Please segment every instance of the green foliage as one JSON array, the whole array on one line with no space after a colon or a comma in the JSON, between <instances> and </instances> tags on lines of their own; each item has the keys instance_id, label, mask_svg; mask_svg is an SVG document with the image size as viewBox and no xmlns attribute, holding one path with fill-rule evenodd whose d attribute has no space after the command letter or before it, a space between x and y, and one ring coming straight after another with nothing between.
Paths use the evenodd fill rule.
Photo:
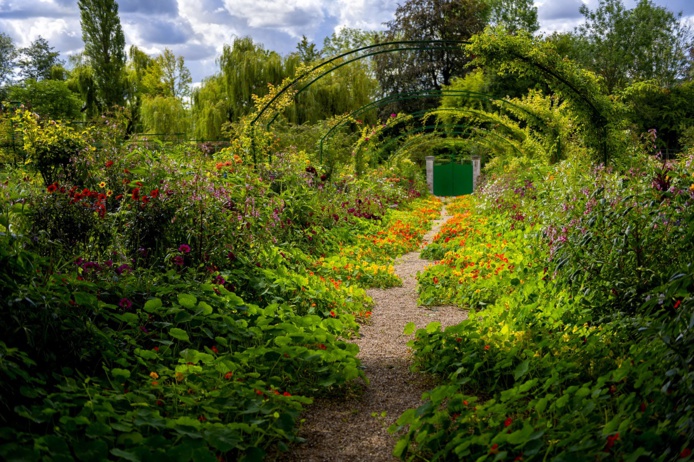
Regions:
<instances>
[{"instance_id":1,"label":"green foliage","mask_svg":"<svg viewBox=\"0 0 694 462\"><path fill-rule=\"evenodd\" d=\"M694 218L691 212L692 158L661 164L641 154L641 167L625 173L568 161L549 167L532 162L495 167L477 198L464 198L447 206L454 215L422 255L439 260L419 275L421 301L428 303L455 303L475 310L464 323L443 330L435 323L417 331L412 343L418 368L440 375L444 383L425 394L422 406L406 411L391 429L403 432L394 454L403 459L448 460L452 457L468 460L544 460L623 459L676 460L689 458L694 431L690 420L692 384L687 369L692 356L691 327L692 304L691 241Z\"/></svg>"},{"instance_id":2,"label":"green foliage","mask_svg":"<svg viewBox=\"0 0 694 462\"><path fill-rule=\"evenodd\" d=\"M596 9L591 11L586 5L581 6L581 12L586 20L584 24L578 27L577 32L581 38L583 63L591 70L603 77L609 93L615 92L626 87L630 83L646 80L656 80L660 86L670 87L686 74L688 63L688 51L692 45L689 29L679 21L682 17L661 6L657 6L650 0L640 0L633 9L627 9L621 0L601 0Z\"/></svg>"},{"instance_id":3,"label":"green foliage","mask_svg":"<svg viewBox=\"0 0 694 462\"><path fill-rule=\"evenodd\" d=\"M490 6L482 0L448 1L410 0L397 7L394 19L386 24L388 29L382 37L383 41L408 40L440 40L463 41L484 30ZM464 75L469 59L462 50L441 48L425 52L417 51L408 51L381 54L374 57L376 64L376 75L383 93L388 94L401 93L427 89L439 89L450 84L453 77ZM395 112L409 112L426 106L421 100L408 103L398 103L385 108L386 113ZM399 69L399 73L393 73L391 69Z\"/></svg>"},{"instance_id":4,"label":"green foliage","mask_svg":"<svg viewBox=\"0 0 694 462\"><path fill-rule=\"evenodd\" d=\"M17 62L19 69L20 76L25 80L39 81L44 80L51 79L52 68L63 64L59 58L59 52L53 51L54 48L50 46L47 40L40 36L31 43L29 47L19 49L20 57Z\"/></svg>"},{"instance_id":5,"label":"green foliage","mask_svg":"<svg viewBox=\"0 0 694 462\"><path fill-rule=\"evenodd\" d=\"M3 170L0 193L0 288L2 324L0 328L0 458L105 460L109 458L198 460L203 459L256 460L295 441L301 411L316 396L339 393L362 376L355 345L347 341L370 316L372 304L364 289L400 284L393 271L392 258L416 248L440 205L437 200L412 201L421 182L397 181L399 170L375 171L368 182L337 174L329 180L302 152L279 152L273 164L248 165L230 149L220 151L216 160L185 145L154 152L125 141L124 115L111 114L80 136L85 149L73 165L82 174L46 184L22 168ZM28 113L22 114L32 156L79 136L58 123L42 126Z\"/></svg>"},{"instance_id":6,"label":"green foliage","mask_svg":"<svg viewBox=\"0 0 694 462\"><path fill-rule=\"evenodd\" d=\"M506 35L502 30L487 29L486 33L474 37L466 48L469 53L475 56L473 63L482 67L490 66L497 69L499 73L527 77L545 82L551 91L567 102L571 111L575 113L585 131L586 144L593 150L593 155L596 160L608 161L608 148L620 156L624 152L620 143L620 120L618 116L621 110L620 106L614 104L603 90L599 79L592 73L581 68L575 63L559 55L551 41L542 41L521 33L515 36Z\"/></svg>"},{"instance_id":7,"label":"green foliage","mask_svg":"<svg viewBox=\"0 0 694 462\"><path fill-rule=\"evenodd\" d=\"M539 28L539 24L537 18L537 7L529 0L516 0L512 1L496 0L490 0L490 25L495 26L499 25L503 27L510 33L514 33L520 30L523 30L534 34Z\"/></svg>"},{"instance_id":8,"label":"green foliage","mask_svg":"<svg viewBox=\"0 0 694 462\"><path fill-rule=\"evenodd\" d=\"M12 74L14 66L14 59L16 58L17 50L10 36L4 32L0 32L0 87L12 80Z\"/></svg>"},{"instance_id":9,"label":"green foliage","mask_svg":"<svg viewBox=\"0 0 694 462\"><path fill-rule=\"evenodd\" d=\"M28 161L41 176L46 186L58 180L78 181L75 160L86 146L82 133L63 123L50 120L41 124L39 117L25 110L19 111L13 120L21 128L23 136L23 147L28 157Z\"/></svg>"},{"instance_id":10,"label":"green foliage","mask_svg":"<svg viewBox=\"0 0 694 462\"><path fill-rule=\"evenodd\" d=\"M23 84L9 87L8 92L8 98L13 101L21 102L25 107L45 118L57 120L76 120L81 116L80 109L81 111L82 102L78 96L70 89L68 84L64 81L47 79L39 81L31 80L26 80Z\"/></svg>"},{"instance_id":11,"label":"green foliage","mask_svg":"<svg viewBox=\"0 0 694 462\"><path fill-rule=\"evenodd\" d=\"M180 99L172 96L156 96L152 97L145 97L142 102L140 109L140 117L144 134L178 135L185 140L189 124L188 116L188 112Z\"/></svg>"},{"instance_id":12,"label":"green foliage","mask_svg":"<svg viewBox=\"0 0 694 462\"><path fill-rule=\"evenodd\" d=\"M124 73L126 60L125 51L125 41L118 13L118 4L113 0L78 0L78 6L80 10L80 18L82 30L82 38L85 44L84 54L93 70L93 78L98 104L106 110L110 110L115 105L123 106L125 93Z\"/></svg>"}]
</instances>

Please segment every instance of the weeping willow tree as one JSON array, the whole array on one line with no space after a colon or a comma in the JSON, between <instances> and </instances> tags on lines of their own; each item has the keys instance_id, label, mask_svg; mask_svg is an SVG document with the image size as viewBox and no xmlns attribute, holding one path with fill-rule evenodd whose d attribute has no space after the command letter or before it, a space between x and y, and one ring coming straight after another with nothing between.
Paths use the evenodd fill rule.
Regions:
<instances>
[{"instance_id":1,"label":"weeping willow tree","mask_svg":"<svg viewBox=\"0 0 694 462\"><path fill-rule=\"evenodd\" d=\"M223 80L221 75L217 75L205 79L200 87L192 91L192 111L191 115L192 123L192 133L196 140L217 140L222 139L222 127L228 120L229 108L230 104L226 94Z\"/></svg>"},{"instance_id":2,"label":"weeping willow tree","mask_svg":"<svg viewBox=\"0 0 694 462\"><path fill-rule=\"evenodd\" d=\"M145 133L163 135L170 137L174 135L184 138L188 132L189 120L188 112L180 99L172 96L156 96L143 99L140 111L140 117Z\"/></svg>"},{"instance_id":3,"label":"weeping willow tree","mask_svg":"<svg viewBox=\"0 0 694 462\"><path fill-rule=\"evenodd\" d=\"M227 121L235 122L245 115L249 114L255 110L253 95L261 97L268 93L268 84L277 85L286 77L292 74L300 59L295 56L290 56L285 60L277 52L265 50L262 45L254 43L250 37L236 38L232 45L224 45L222 53L218 60L221 72L221 78L228 103Z\"/></svg>"}]
</instances>

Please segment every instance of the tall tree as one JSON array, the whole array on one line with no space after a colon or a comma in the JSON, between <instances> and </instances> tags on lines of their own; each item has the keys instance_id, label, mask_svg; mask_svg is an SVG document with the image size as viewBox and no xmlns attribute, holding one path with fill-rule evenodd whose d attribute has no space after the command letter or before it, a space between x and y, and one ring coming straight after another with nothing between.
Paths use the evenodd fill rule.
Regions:
<instances>
[{"instance_id":1,"label":"tall tree","mask_svg":"<svg viewBox=\"0 0 694 462\"><path fill-rule=\"evenodd\" d=\"M0 87L12 80L12 76L14 65L14 61L16 57L16 49L11 37L3 32L0 32Z\"/></svg>"},{"instance_id":2,"label":"tall tree","mask_svg":"<svg viewBox=\"0 0 694 462\"><path fill-rule=\"evenodd\" d=\"M388 28L384 35L385 41L402 40L436 40L459 41L467 40L484 29L489 13L489 4L484 0L408 0L403 4L398 6L395 12L395 18L386 24ZM468 59L462 49L462 45L457 46L451 42L450 47L430 47L426 50L380 54L376 57L377 69L377 76L383 92L387 94L434 89L438 90L450 84L453 77L465 75ZM399 109L410 110L422 107L422 103L397 104ZM432 106L438 103L434 101L423 106Z\"/></svg>"},{"instance_id":3,"label":"tall tree","mask_svg":"<svg viewBox=\"0 0 694 462\"><path fill-rule=\"evenodd\" d=\"M192 77L189 70L185 65L183 56L176 56L170 49L165 48L164 52L155 59L155 64L157 64L161 70L161 80L169 96L182 99L190 96L191 92Z\"/></svg>"},{"instance_id":4,"label":"tall tree","mask_svg":"<svg viewBox=\"0 0 694 462\"><path fill-rule=\"evenodd\" d=\"M114 105L122 105L125 97L125 84L124 73L126 60L125 47L125 41L118 13L118 5L115 0L78 0L82 29L82 37L85 44L84 54L88 59L93 71L99 103L104 107L108 108Z\"/></svg>"},{"instance_id":5,"label":"tall tree","mask_svg":"<svg viewBox=\"0 0 694 462\"><path fill-rule=\"evenodd\" d=\"M313 42L309 42L307 37L303 34L302 39L298 44L296 48L300 58L303 63L308 64L316 61L321 58L321 53Z\"/></svg>"},{"instance_id":6,"label":"tall tree","mask_svg":"<svg viewBox=\"0 0 694 462\"><path fill-rule=\"evenodd\" d=\"M583 55L585 65L603 77L609 93L622 89L632 82L643 80L654 80L663 86L671 86L680 78L686 75L688 60L687 54L692 44L690 30L680 22L681 14L677 15L663 7L654 5L650 0L639 0L635 8L630 10L625 7L621 0L600 0L598 7L594 11L583 5L580 10L586 20L576 31L584 41L587 50Z\"/></svg>"},{"instance_id":7,"label":"tall tree","mask_svg":"<svg viewBox=\"0 0 694 462\"><path fill-rule=\"evenodd\" d=\"M252 95L263 96L268 93L268 83L278 84L288 75L293 73L293 66L286 66L285 62L278 53L265 50L262 45L254 43L250 37L236 38L232 45L224 45L221 57L218 59L229 104L228 120L233 122L255 110ZM292 62L290 57L287 64Z\"/></svg>"},{"instance_id":8,"label":"tall tree","mask_svg":"<svg viewBox=\"0 0 694 462\"><path fill-rule=\"evenodd\" d=\"M490 17L489 21L491 25L502 25L509 33L515 33L520 30L524 30L534 34L539 28L537 9L532 0L489 0L490 8Z\"/></svg>"},{"instance_id":9,"label":"tall tree","mask_svg":"<svg viewBox=\"0 0 694 462\"><path fill-rule=\"evenodd\" d=\"M35 80L33 81L47 80L52 78L52 68L59 65L62 66L64 62L59 59L59 52L54 51L54 47L50 46L47 40L40 36L31 43L29 47L19 49L20 58L17 63L20 70L20 76L25 80Z\"/></svg>"}]
</instances>

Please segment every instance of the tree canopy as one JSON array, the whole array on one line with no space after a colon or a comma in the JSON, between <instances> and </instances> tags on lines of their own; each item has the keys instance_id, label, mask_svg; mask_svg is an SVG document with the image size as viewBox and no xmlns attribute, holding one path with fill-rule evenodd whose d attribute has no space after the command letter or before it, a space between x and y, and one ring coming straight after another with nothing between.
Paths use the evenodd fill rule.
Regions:
<instances>
[{"instance_id":1,"label":"tree canopy","mask_svg":"<svg viewBox=\"0 0 694 462\"><path fill-rule=\"evenodd\" d=\"M84 54L93 70L94 80L98 102L105 108L109 108L114 105L123 105L125 97L125 88L124 73L126 61L125 46L125 40L118 13L118 4L113 0L78 0L82 30L82 37L85 44Z\"/></svg>"}]
</instances>

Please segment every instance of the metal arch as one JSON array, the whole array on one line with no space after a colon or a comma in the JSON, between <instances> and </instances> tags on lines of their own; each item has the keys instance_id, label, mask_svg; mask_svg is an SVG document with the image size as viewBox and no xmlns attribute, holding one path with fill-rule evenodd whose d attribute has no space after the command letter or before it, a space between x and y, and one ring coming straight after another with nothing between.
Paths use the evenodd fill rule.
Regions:
<instances>
[{"instance_id":1,"label":"metal arch","mask_svg":"<svg viewBox=\"0 0 694 462\"><path fill-rule=\"evenodd\" d=\"M383 50L378 52L361 55L349 61L351 62L378 54L389 52L426 49L422 45L431 44L439 44L448 46L454 44L461 45L470 43L469 41L457 40L406 40L400 41L385 42L362 47L340 54L320 63L302 74L296 77L283 88L260 110L256 116L249 124L253 126L271 105L282 95L303 78L315 71L346 56L363 51L385 46L392 45L400 46L401 45L419 45L421 46L411 48ZM326 72L319 77L310 82L308 86L326 74Z\"/></svg>"},{"instance_id":2,"label":"metal arch","mask_svg":"<svg viewBox=\"0 0 694 462\"><path fill-rule=\"evenodd\" d=\"M422 90L422 91L403 93L388 96L363 106L345 116L327 132L319 141L319 160L322 164L324 142L333 132L345 125L354 117L370 109L393 102L414 99L429 97L452 96L470 96L474 98L489 101L497 101L516 108L531 116L546 126L545 121L535 113L502 98L494 98L485 93L474 92L465 90ZM461 112L460 108L437 108L437 109L425 111L419 111L411 114L414 118L427 113L440 112ZM483 115L479 114L480 118Z\"/></svg>"},{"instance_id":3,"label":"metal arch","mask_svg":"<svg viewBox=\"0 0 694 462\"><path fill-rule=\"evenodd\" d=\"M479 132L483 132L487 135L493 136L510 145L516 153L522 154L522 152L507 138L495 132L473 126L460 124L437 124L435 125L431 125L420 127L410 131L407 131L399 136L394 138L382 147L381 151L403 137L423 131L427 128L448 127L453 127L458 128L463 127L469 130ZM467 130L462 131L453 131L452 134L464 134ZM399 151L402 147L398 149Z\"/></svg>"}]
</instances>

